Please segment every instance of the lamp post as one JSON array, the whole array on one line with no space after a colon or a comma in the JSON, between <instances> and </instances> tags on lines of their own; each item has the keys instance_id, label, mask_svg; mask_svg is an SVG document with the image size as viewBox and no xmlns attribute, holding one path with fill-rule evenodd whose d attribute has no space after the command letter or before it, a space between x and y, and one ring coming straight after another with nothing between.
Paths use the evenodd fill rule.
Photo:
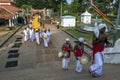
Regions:
<instances>
[{"instance_id":1,"label":"lamp post","mask_svg":"<svg viewBox=\"0 0 120 80\"><path fill-rule=\"evenodd\" d=\"M120 16L120 0L119 1L119 5L117 18L116 23L114 35L113 44L114 46L116 39L117 35L116 37L117 32L118 24L119 26Z\"/></svg>"},{"instance_id":2,"label":"lamp post","mask_svg":"<svg viewBox=\"0 0 120 80\"><path fill-rule=\"evenodd\" d=\"M61 1L61 7L60 12L60 16L62 16L62 0Z\"/></svg>"},{"instance_id":3,"label":"lamp post","mask_svg":"<svg viewBox=\"0 0 120 80\"><path fill-rule=\"evenodd\" d=\"M119 0L119 5L117 18L116 25L117 29L118 28L120 17L120 0Z\"/></svg>"}]
</instances>

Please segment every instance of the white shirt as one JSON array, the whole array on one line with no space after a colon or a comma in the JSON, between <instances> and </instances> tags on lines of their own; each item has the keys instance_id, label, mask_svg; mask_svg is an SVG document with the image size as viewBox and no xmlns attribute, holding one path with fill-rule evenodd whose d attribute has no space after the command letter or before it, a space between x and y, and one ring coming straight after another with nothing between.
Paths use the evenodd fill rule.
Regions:
<instances>
[{"instance_id":1,"label":"white shirt","mask_svg":"<svg viewBox=\"0 0 120 80\"><path fill-rule=\"evenodd\" d=\"M48 35L46 31L46 33L44 32L43 34L43 38L48 38Z\"/></svg>"},{"instance_id":2,"label":"white shirt","mask_svg":"<svg viewBox=\"0 0 120 80\"><path fill-rule=\"evenodd\" d=\"M24 30L23 32L26 37L27 34L27 30Z\"/></svg>"}]
</instances>

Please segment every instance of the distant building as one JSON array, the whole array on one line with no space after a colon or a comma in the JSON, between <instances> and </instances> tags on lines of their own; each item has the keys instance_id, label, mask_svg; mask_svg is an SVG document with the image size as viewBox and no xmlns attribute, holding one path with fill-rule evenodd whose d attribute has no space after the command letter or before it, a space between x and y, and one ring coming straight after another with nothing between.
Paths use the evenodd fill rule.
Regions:
<instances>
[{"instance_id":1,"label":"distant building","mask_svg":"<svg viewBox=\"0 0 120 80\"><path fill-rule=\"evenodd\" d=\"M51 9L46 9L46 16L51 17L52 17L53 13L53 10Z\"/></svg>"},{"instance_id":2,"label":"distant building","mask_svg":"<svg viewBox=\"0 0 120 80\"><path fill-rule=\"evenodd\" d=\"M76 17L68 15L66 16L62 16L61 19L61 26L66 27L75 27L76 25Z\"/></svg>"},{"instance_id":3,"label":"distant building","mask_svg":"<svg viewBox=\"0 0 120 80\"><path fill-rule=\"evenodd\" d=\"M87 24L91 24L91 17L92 15L87 11L85 11L85 12L81 14L81 23Z\"/></svg>"},{"instance_id":4,"label":"distant building","mask_svg":"<svg viewBox=\"0 0 120 80\"><path fill-rule=\"evenodd\" d=\"M75 0L67 0L67 3L70 4Z\"/></svg>"},{"instance_id":5,"label":"distant building","mask_svg":"<svg viewBox=\"0 0 120 80\"><path fill-rule=\"evenodd\" d=\"M0 19L4 19L8 20L9 24L9 27L13 26L18 23L15 21L17 21L17 17L18 17L20 12L22 12L22 9L19 8L13 5L14 4L13 0L0 0Z\"/></svg>"}]
</instances>

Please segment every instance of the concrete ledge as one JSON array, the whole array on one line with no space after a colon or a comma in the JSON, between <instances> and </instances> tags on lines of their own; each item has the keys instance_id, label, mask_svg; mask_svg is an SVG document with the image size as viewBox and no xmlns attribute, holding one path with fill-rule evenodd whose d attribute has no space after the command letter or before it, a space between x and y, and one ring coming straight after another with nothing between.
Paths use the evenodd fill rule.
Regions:
<instances>
[{"instance_id":1,"label":"concrete ledge","mask_svg":"<svg viewBox=\"0 0 120 80\"><path fill-rule=\"evenodd\" d=\"M8 36L7 36L1 41L0 42L0 49L12 36L20 29L22 29L20 28L24 25L22 25L17 28L19 29L17 29L12 33L8 34Z\"/></svg>"},{"instance_id":2,"label":"concrete ledge","mask_svg":"<svg viewBox=\"0 0 120 80\"><path fill-rule=\"evenodd\" d=\"M74 38L78 41L78 38L76 37L72 34L67 31L66 31L61 28L59 29L61 30L69 35ZM91 49L92 49L92 45L91 47L87 42L84 42L85 46L86 46Z\"/></svg>"}]
</instances>

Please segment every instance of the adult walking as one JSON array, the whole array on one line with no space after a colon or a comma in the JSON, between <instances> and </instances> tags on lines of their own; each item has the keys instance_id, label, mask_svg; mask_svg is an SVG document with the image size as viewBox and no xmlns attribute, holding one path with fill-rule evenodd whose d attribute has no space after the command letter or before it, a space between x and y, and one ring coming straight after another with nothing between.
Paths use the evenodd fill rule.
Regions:
<instances>
[{"instance_id":1,"label":"adult walking","mask_svg":"<svg viewBox=\"0 0 120 80\"><path fill-rule=\"evenodd\" d=\"M48 42L49 44L52 34L49 28L47 31L48 38Z\"/></svg>"},{"instance_id":2,"label":"adult walking","mask_svg":"<svg viewBox=\"0 0 120 80\"><path fill-rule=\"evenodd\" d=\"M97 77L103 75L103 67L104 55L103 51L104 49L104 45L106 41L107 43L107 37L106 28L106 24L99 24L96 29L94 33L92 42L93 46L93 57L92 66L91 64L89 71L90 69L90 73L91 73L93 77Z\"/></svg>"},{"instance_id":3,"label":"adult walking","mask_svg":"<svg viewBox=\"0 0 120 80\"><path fill-rule=\"evenodd\" d=\"M48 47L48 35L46 29L45 30L43 34L44 46L44 47Z\"/></svg>"},{"instance_id":4,"label":"adult walking","mask_svg":"<svg viewBox=\"0 0 120 80\"><path fill-rule=\"evenodd\" d=\"M35 34L36 43L39 45L40 43L40 38L39 33L39 29L36 29Z\"/></svg>"},{"instance_id":5,"label":"adult walking","mask_svg":"<svg viewBox=\"0 0 120 80\"><path fill-rule=\"evenodd\" d=\"M74 52L76 59L76 67L75 71L77 72L81 72L82 70L83 65L81 63L80 59L84 52L84 46L83 41L84 43L84 38L80 37L78 40L80 41L77 43L76 44L74 47Z\"/></svg>"},{"instance_id":6,"label":"adult walking","mask_svg":"<svg viewBox=\"0 0 120 80\"><path fill-rule=\"evenodd\" d=\"M24 41L27 41L28 39L28 35L26 27L23 31L24 35Z\"/></svg>"},{"instance_id":7,"label":"adult walking","mask_svg":"<svg viewBox=\"0 0 120 80\"><path fill-rule=\"evenodd\" d=\"M73 48L70 42L70 39L68 38L66 38L66 42L62 45L62 48L61 48L64 54L62 60L62 67L64 70L68 70L68 66L70 61L70 54L72 50L73 52Z\"/></svg>"},{"instance_id":8,"label":"adult walking","mask_svg":"<svg viewBox=\"0 0 120 80\"><path fill-rule=\"evenodd\" d=\"M35 37L35 33L33 28L30 28L30 39L33 43Z\"/></svg>"}]
</instances>

